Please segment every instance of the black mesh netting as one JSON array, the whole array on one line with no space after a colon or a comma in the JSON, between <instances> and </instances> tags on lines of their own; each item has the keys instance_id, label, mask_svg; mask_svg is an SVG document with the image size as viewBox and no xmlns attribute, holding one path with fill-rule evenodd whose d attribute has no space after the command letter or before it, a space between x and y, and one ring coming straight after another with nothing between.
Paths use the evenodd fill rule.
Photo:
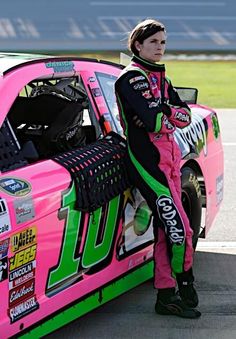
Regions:
<instances>
[{"instance_id":1,"label":"black mesh netting","mask_svg":"<svg viewBox=\"0 0 236 339\"><path fill-rule=\"evenodd\" d=\"M11 170L27 165L27 161L24 159L19 145L17 141L14 133L7 119L3 122L3 123L0 129L0 170L1 172L5 172Z\"/></svg>"},{"instance_id":2,"label":"black mesh netting","mask_svg":"<svg viewBox=\"0 0 236 339\"><path fill-rule=\"evenodd\" d=\"M113 198L121 193L130 186L125 166L126 150L126 144L124 139L113 131L106 136L104 138L84 147L69 151L51 158L63 166L70 172L70 173L75 183L77 196L76 199L76 208L83 211L87 211L91 212L109 201Z\"/></svg>"}]
</instances>

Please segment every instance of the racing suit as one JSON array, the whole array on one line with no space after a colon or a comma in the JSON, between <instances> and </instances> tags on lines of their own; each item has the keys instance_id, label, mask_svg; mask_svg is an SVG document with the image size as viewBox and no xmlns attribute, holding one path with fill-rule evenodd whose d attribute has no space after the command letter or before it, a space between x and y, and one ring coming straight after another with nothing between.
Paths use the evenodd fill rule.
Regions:
<instances>
[{"instance_id":1,"label":"racing suit","mask_svg":"<svg viewBox=\"0 0 236 339\"><path fill-rule=\"evenodd\" d=\"M134 55L130 64L123 71L115 84L115 88L120 116L122 126L127 139L128 153L128 160L127 167L133 184L138 188L152 210L154 231L154 287L158 289L175 287L177 274L191 271L193 257L192 234L188 219L181 202L181 190L180 167L181 153L173 135L176 127L183 128L191 123L191 113L187 104L181 101L170 81L165 75L165 65L151 63Z\"/></svg>"}]
</instances>

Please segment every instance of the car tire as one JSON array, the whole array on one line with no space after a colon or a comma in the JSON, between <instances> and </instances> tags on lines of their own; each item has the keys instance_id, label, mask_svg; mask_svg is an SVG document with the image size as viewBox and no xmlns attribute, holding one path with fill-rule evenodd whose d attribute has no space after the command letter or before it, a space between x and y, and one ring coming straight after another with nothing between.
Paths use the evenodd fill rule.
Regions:
<instances>
[{"instance_id":1,"label":"car tire","mask_svg":"<svg viewBox=\"0 0 236 339\"><path fill-rule=\"evenodd\" d=\"M182 194L182 203L186 213L189 219L190 225L193 230L193 246L195 250L197 245L197 244L201 226L202 208L202 202L200 185L199 184L196 173L189 167L186 167L181 170L182 174L181 176Z\"/></svg>"}]
</instances>

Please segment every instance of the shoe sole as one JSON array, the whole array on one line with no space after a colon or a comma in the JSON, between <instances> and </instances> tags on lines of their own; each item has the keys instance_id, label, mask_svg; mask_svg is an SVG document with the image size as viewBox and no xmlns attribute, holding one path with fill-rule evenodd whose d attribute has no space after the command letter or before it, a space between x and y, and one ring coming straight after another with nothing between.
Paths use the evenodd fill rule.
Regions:
<instances>
[{"instance_id":1,"label":"shoe sole","mask_svg":"<svg viewBox=\"0 0 236 339\"><path fill-rule=\"evenodd\" d=\"M201 312L198 312L200 311L194 309L184 310L180 307L175 304L168 304L168 306L162 306L162 308L161 309L156 307L155 308L156 313L162 315L172 315L184 318L192 319L196 319L200 317L201 316Z\"/></svg>"}]
</instances>

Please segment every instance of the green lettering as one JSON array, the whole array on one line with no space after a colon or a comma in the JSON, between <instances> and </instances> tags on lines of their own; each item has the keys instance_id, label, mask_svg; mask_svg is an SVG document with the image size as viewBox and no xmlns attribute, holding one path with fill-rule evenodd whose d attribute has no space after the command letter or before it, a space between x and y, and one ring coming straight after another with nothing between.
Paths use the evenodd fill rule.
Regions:
<instances>
[{"instance_id":1,"label":"green lettering","mask_svg":"<svg viewBox=\"0 0 236 339\"><path fill-rule=\"evenodd\" d=\"M91 267L104 260L109 255L113 241L116 223L117 219L118 207L119 206L120 196L117 196L110 201L108 207L108 211L105 217L106 218L104 226L101 219L102 217L102 209L100 208L94 212L94 218L90 218L90 224L89 222L88 232L82 258L82 264L83 268ZM103 233L102 240L98 241L99 235L99 231ZM104 227L103 231L100 227Z\"/></svg>"},{"instance_id":2,"label":"green lettering","mask_svg":"<svg viewBox=\"0 0 236 339\"><path fill-rule=\"evenodd\" d=\"M55 269L50 272L48 282L48 289L49 289L61 283L65 280L72 278L77 274L80 261L80 258L75 258L75 253L79 230L80 226L81 212L77 211L73 209L74 201L76 200L74 183L68 193L63 196L62 208L60 210L60 215L66 220L64 234L61 251L60 257L58 265Z\"/></svg>"},{"instance_id":3,"label":"green lettering","mask_svg":"<svg viewBox=\"0 0 236 339\"><path fill-rule=\"evenodd\" d=\"M120 201L120 196L118 196L109 202L105 215L102 214L102 208L97 209L89 220L88 228L82 221L81 218L82 212L73 209L76 198L75 186L73 184L70 190L62 197L62 207L59 212L60 219L65 219L65 226L63 239L61 247L60 257L56 268L55 266L49 273L47 288L48 292L48 295L57 293L74 283L84 270L94 266L99 263L105 260L111 252L116 227ZM81 235L80 232L83 232L83 227L87 232L84 248L80 250L81 255L76 258L76 251L79 247L78 241Z\"/></svg>"}]
</instances>

